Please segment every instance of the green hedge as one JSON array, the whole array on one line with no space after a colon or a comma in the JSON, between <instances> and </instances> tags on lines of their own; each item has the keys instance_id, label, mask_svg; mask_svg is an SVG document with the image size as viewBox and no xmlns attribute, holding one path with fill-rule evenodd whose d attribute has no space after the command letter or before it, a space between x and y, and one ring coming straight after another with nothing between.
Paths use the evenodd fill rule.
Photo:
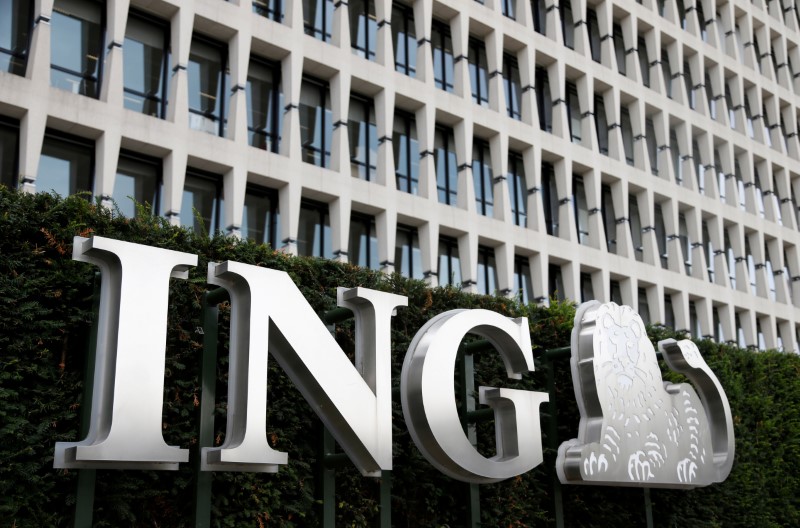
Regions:
<instances>
[{"instance_id":1,"label":"green hedge","mask_svg":"<svg viewBox=\"0 0 800 528\"><path fill-rule=\"evenodd\" d=\"M84 361L93 316L92 302L95 267L71 260L72 237L98 235L197 254L201 260L187 281L172 281L162 432L168 444L194 449L197 442L198 371L202 349L200 306L208 261L233 260L287 271L319 314L335 307L335 287L359 285L409 296L409 304L393 321L393 384L398 385L400 367L411 337L431 316L453 308L485 308L511 316L528 316L536 350L567 346L575 307L555 302L550 308L523 305L508 299L464 294L452 288L428 289L420 282L324 260L290 257L264 246L217 236L210 238L168 225L163 219L143 215L128 220L81 197L62 199L46 194L22 195L0 187L0 484L0 526L32 527L72 525L77 472L52 469L54 442L79 440ZM800 526L797 493L800 488L800 358L792 354L748 351L703 341L697 344L726 389L735 420L736 460L727 482L691 491L652 490L656 526ZM289 453L289 463L276 474L214 473L212 515L215 526L319 526L318 468L320 422L279 368L270 361L268 437L276 448ZM192 526L193 477L190 463L176 472L98 470L94 518L96 526ZM392 515L395 526L463 526L466 518L467 486L444 476L426 462L411 441L398 403L393 403L394 455ZM545 448L546 462L523 476L480 488L483 526L536 526L554 523L552 470L554 451ZM644 492L634 489L564 486L566 526L644 525ZM378 484L349 467L337 472L337 526L374 526L378 511ZM577 436L578 417L567 360L555 365L558 442ZM494 353L478 356L476 383L547 391L542 367L521 381L508 380ZM226 400L227 352L223 342L219 351L215 443L224 441ZM352 351L352 322L337 326L337 339L345 350ZM487 453L494 443L491 423L479 426L479 448ZM671 335L668 330L653 328L650 335L654 340ZM226 336L228 306L223 305L222 342Z\"/></svg>"}]
</instances>

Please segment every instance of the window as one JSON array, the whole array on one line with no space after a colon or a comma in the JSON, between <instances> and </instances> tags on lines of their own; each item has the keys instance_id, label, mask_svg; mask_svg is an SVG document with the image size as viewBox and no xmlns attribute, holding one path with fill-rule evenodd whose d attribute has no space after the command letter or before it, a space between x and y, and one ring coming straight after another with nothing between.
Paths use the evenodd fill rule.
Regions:
<instances>
[{"instance_id":1,"label":"window","mask_svg":"<svg viewBox=\"0 0 800 528\"><path fill-rule=\"evenodd\" d=\"M413 227L398 224L397 230L395 254L395 268L397 272L406 277L417 279L422 279L423 277L421 258L417 229Z\"/></svg>"},{"instance_id":2,"label":"window","mask_svg":"<svg viewBox=\"0 0 800 528\"><path fill-rule=\"evenodd\" d=\"M394 152L397 190L417 195L419 178L419 162L420 156L414 115L399 111L395 113L392 143Z\"/></svg>"},{"instance_id":3,"label":"window","mask_svg":"<svg viewBox=\"0 0 800 528\"><path fill-rule=\"evenodd\" d=\"M592 60L598 63L601 63L601 38L598 20L596 12L593 8L587 8L588 30L589 42Z\"/></svg>"},{"instance_id":4,"label":"window","mask_svg":"<svg viewBox=\"0 0 800 528\"><path fill-rule=\"evenodd\" d=\"M53 192L63 197L81 192L91 192L93 184L94 162L94 142L73 136L62 135L47 131L44 138L36 182L36 188L38 192Z\"/></svg>"},{"instance_id":5,"label":"window","mask_svg":"<svg viewBox=\"0 0 800 528\"><path fill-rule=\"evenodd\" d=\"M411 77L416 77L417 45L417 40L415 30L414 14L412 8L394 3L391 23L395 56L395 70Z\"/></svg>"},{"instance_id":6,"label":"window","mask_svg":"<svg viewBox=\"0 0 800 528\"><path fill-rule=\"evenodd\" d=\"M304 162L323 167L330 167L330 152L333 130L331 106L328 86L326 82L304 77L301 89L299 109L302 156Z\"/></svg>"},{"instance_id":7,"label":"window","mask_svg":"<svg viewBox=\"0 0 800 528\"><path fill-rule=\"evenodd\" d=\"M477 287L478 293L482 294L491 295L495 293L497 289L497 275L495 259L494 248L479 246L478 251Z\"/></svg>"},{"instance_id":8,"label":"window","mask_svg":"<svg viewBox=\"0 0 800 528\"><path fill-rule=\"evenodd\" d=\"M374 0L350 0L348 7L350 19L351 46L355 54L366 59L374 61L375 59L377 36L377 24L375 4Z\"/></svg>"},{"instance_id":9,"label":"window","mask_svg":"<svg viewBox=\"0 0 800 528\"><path fill-rule=\"evenodd\" d=\"M613 38L614 48L618 71L622 76L626 75L627 68L626 67L626 50L621 26L617 23L613 23Z\"/></svg>"},{"instance_id":10,"label":"window","mask_svg":"<svg viewBox=\"0 0 800 528\"><path fill-rule=\"evenodd\" d=\"M692 144L692 158L696 166L696 172L698 188L700 194L704 194L705 169L700 156L699 147L696 140L693 139Z\"/></svg>"},{"instance_id":11,"label":"window","mask_svg":"<svg viewBox=\"0 0 800 528\"><path fill-rule=\"evenodd\" d=\"M577 89L574 83L567 81L566 86L567 111L570 135L572 143L580 143L582 139L582 119Z\"/></svg>"},{"instance_id":12,"label":"window","mask_svg":"<svg viewBox=\"0 0 800 528\"><path fill-rule=\"evenodd\" d=\"M610 280L610 300L615 303L619 305L623 304L620 281L616 280Z\"/></svg>"},{"instance_id":13,"label":"window","mask_svg":"<svg viewBox=\"0 0 800 528\"><path fill-rule=\"evenodd\" d=\"M672 76L673 78L671 67L669 61L669 56L666 50L662 48L660 64L661 62L662 73L664 80L666 92L666 96L671 99L672 97Z\"/></svg>"},{"instance_id":14,"label":"window","mask_svg":"<svg viewBox=\"0 0 800 528\"><path fill-rule=\"evenodd\" d=\"M701 328L695 302L690 300L689 303L689 311L690 327L690 331L693 337L698 338L702 337L702 328Z\"/></svg>"},{"instance_id":15,"label":"window","mask_svg":"<svg viewBox=\"0 0 800 528\"><path fill-rule=\"evenodd\" d=\"M564 301L565 299L563 275L560 265L550 264L548 268L548 291L550 298L560 301Z\"/></svg>"},{"instance_id":16,"label":"window","mask_svg":"<svg viewBox=\"0 0 800 528\"><path fill-rule=\"evenodd\" d=\"M333 24L334 14L334 0L303 0L303 12L305 33L317 39L327 42L331 42L331 28Z\"/></svg>"},{"instance_id":17,"label":"window","mask_svg":"<svg viewBox=\"0 0 800 528\"><path fill-rule=\"evenodd\" d=\"M559 200L553 165L548 162L542 162L541 184L542 200L543 209L547 233L553 236L559 237L559 208L560 202Z\"/></svg>"},{"instance_id":18,"label":"window","mask_svg":"<svg viewBox=\"0 0 800 528\"><path fill-rule=\"evenodd\" d=\"M713 87L710 78L707 72L704 79L704 86L708 105L711 119L716 120L716 98L713 92Z\"/></svg>"},{"instance_id":19,"label":"window","mask_svg":"<svg viewBox=\"0 0 800 528\"><path fill-rule=\"evenodd\" d=\"M376 129L374 106L372 100L354 95L350 99L348 128L351 165L351 173L353 177L368 181L374 181L376 176L378 152L377 127Z\"/></svg>"},{"instance_id":20,"label":"window","mask_svg":"<svg viewBox=\"0 0 800 528\"><path fill-rule=\"evenodd\" d=\"M227 50L225 46L219 43L196 35L192 41L188 65L189 103L189 128L206 132L215 135L224 136L226 116L226 68Z\"/></svg>"},{"instance_id":21,"label":"window","mask_svg":"<svg viewBox=\"0 0 800 528\"><path fill-rule=\"evenodd\" d=\"M637 198L634 196L629 196L629 224L634 254L637 261L643 261L642 227Z\"/></svg>"},{"instance_id":22,"label":"window","mask_svg":"<svg viewBox=\"0 0 800 528\"><path fill-rule=\"evenodd\" d=\"M350 223L348 254L350 263L363 267L373 269L378 269L378 244L374 217L353 212Z\"/></svg>"},{"instance_id":23,"label":"window","mask_svg":"<svg viewBox=\"0 0 800 528\"><path fill-rule=\"evenodd\" d=\"M574 49L574 21L571 3L571 0L563 0L559 5L563 39L563 44L569 48Z\"/></svg>"},{"instance_id":24,"label":"window","mask_svg":"<svg viewBox=\"0 0 800 528\"><path fill-rule=\"evenodd\" d=\"M473 102L479 105L485 106L489 105L488 71L485 47L484 43L476 39L469 39L468 56L469 69L472 97Z\"/></svg>"},{"instance_id":25,"label":"window","mask_svg":"<svg viewBox=\"0 0 800 528\"><path fill-rule=\"evenodd\" d=\"M112 198L119 212L126 217L134 217L136 213L136 204L143 206L148 213L157 214L160 209L160 200L162 176L162 163L160 159L145 157L141 155L122 151L119 157Z\"/></svg>"},{"instance_id":26,"label":"window","mask_svg":"<svg viewBox=\"0 0 800 528\"><path fill-rule=\"evenodd\" d=\"M746 122L746 126L748 135L751 139L754 138L754 134L753 117L752 111L749 99L746 94L744 97L744 102Z\"/></svg>"},{"instance_id":27,"label":"window","mask_svg":"<svg viewBox=\"0 0 800 528\"><path fill-rule=\"evenodd\" d=\"M437 186L439 202L451 205L457 205L457 170L458 170L452 129L440 126L436 126L434 139L435 159L434 158L437 181Z\"/></svg>"},{"instance_id":28,"label":"window","mask_svg":"<svg viewBox=\"0 0 800 528\"><path fill-rule=\"evenodd\" d=\"M658 154L659 150L653 121L651 118L646 118L645 125L645 138L649 159L651 171L652 174L657 176L659 174L658 161Z\"/></svg>"},{"instance_id":29,"label":"window","mask_svg":"<svg viewBox=\"0 0 800 528\"><path fill-rule=\"evenodd\" d=\"M581 302L587 302L595 299L592 282L591 274L584 272L580 272Z\"/></svg>"},{"instance_id":30,"label":"window","mask_svg":"<svg viewBox=\"0 0 800 528\"><path fill-rule=\"evenodd\" d=\"M725 249L725 254L727 257L727 265L731 288L736 290L736 279L737 271L736 266L737 258L731 244L729 234L727 228L724 231L724 237L723 241Z\"/></svg>"},{"instance_id":31,"label":"window","mask_svg":"<svg viewBox=\"0 0 800 528\"><path fill-rule=\"evenodd\" d=\"M298 235L298 255L326 258L333 258L331 230L327 204L309 200L302 200L301 206Z\"/></svg>"},{"instance_id":32,"label":"window","mask_svg":"<svg viewBox=\"0 0 800 528\"><path fill-rule=\"evenodd\" d=\"M254 12L266 18L279 22L283 21L283 0L253 0L252 5L253 12Z\"/></svg>"},{"instance_id":33,"label":"window","mask_svg":"<svg viewBox=\"0 0 800 528\"><path fill-rule=\"evenodd\" d=\"M626 163L632 167L634 164L633 132L631 120L628 108L624 107L620 109L621 122L621 126L623 149Z\"/></svg>"},{"instance_id":34,"label":"window","mask_svg":"<svg viewBox=\"0 0 800 528\"><path fill-rule=\"evenodd\" d=\"M672 127L670 130L670 142L669 147L676 184L682 185L683 181L683 166L678 143L677 136L675 131Z\"/></svg>"},{"instance_id":35,"label":"window","mask_svg":"<svg viewBox=\"0 0 800 528\"><path fill-rule=\"evenodd\" d=\"M243 236L258 243L269 244L272 248L276 248L278 243L279 221L278 194L274 190L256 186L248 185L246 189L243 218L241 230Z\"/></svg>"},{"instance_id":36,"label":"window","mask_svg":"<svg viewBox=\"0 0 800 528\"><path fill-rule=\"evenodd\" d=\"M575 217L578 241L585 245L589 243L589 215L586 194L582 176L573 175L573 190L574 198L573 209Z\"/></svg>"},{"instance_id":37,"label":"window","mask_svg":"<svg viewBox=\"0 0 800 528\"><path fill-rule=\"evenodd\" d=\"M645 325L650 325L651 323L649 306L647 300L647 293L645 288L638 288L638 312L642 320Z\"/></svg>"},{"instance_id":38,"label":"window","mask_svg":"<svg viewBox=\"0 0 800 528\"><path fill-rule=\"evenodd\" d=\"M664 318L665 316L664 325L669 328L675 329L675 316L673 307L672 303L672 299L670 294L664 293Z\"/></svg>"},{"instance_id":39,"label":"window","mask_svg":"<svg viewBox=\"0 0 800 528\"><path fill-rule=\"evenodd\" d=\"M552 132L552 99L550 89L548 72L542 67L536 67L535 74L537 108L539 119L540 129L548 132Z\"/></svg>"},{"instance_id":40,"label":"window","mask_svg":"<svg viewBox=\"0 0 800 528\"><path fill-rule=\"evenodd\" d=\"M521 120L521 95L522 91L519 68L516 58L509 54L504 54L503 59L503 80L508 116L517 120Z\"/></svg>"},{"instance_id":41,"label":"window","mask_svg":"<svg viewBox=\"0 0 800 528\"><path fill-rule=\"evenodd\" d=\"M169 28L167 24L157 19L131 12L127 22L123 56L124 104L127 109L164 119L166 115L167 89L169 54Z\"/></svg>"},{"instance_id":42,"label":"window","mask_svg":"<svg viewBox=\"0 0 800 528\"><path fill-rule=\"evenodd\" d=\"M516 20L516 0L501 0L501 8L503 15L512 19Z\"/></svg>"},{"instance_id":43,"label":"window","mask_svg":"<svg viewBox=\"0 0 800 528\"><path fill-rule=\"evenodd\" d=\"M650 62L648 56L646 41L643 37L638 37L638 55L639 63L642 79L642 84L647 87L650 87Z\"/></svg>"},{"instance_id":44,"label":"window","mask_svg":"<svg viewBox=\"0 0 800 528\"><path fill-rule=\"evenodd\" d=\"M676 6L679 23L682 29L686 29L686 11L685 7L684 0L676 0Z\"/></svg>"},{"instance_id":45,"label":"window","mask_svg":"<svg viewBox=\"0 0 800 528\"><path fill-rule=\"evenodd\" d=\"M712 320L714 335L714 340L719 343L721 343L725 340L723 327L720 318L718 309L715 305L712 309Z\"/></svg>"},{"instance_id":46,"label":"window","mask_svg":"<svg viewBox=\"0 0 800 528\"><path fill-rule=\"evenodd\" d=\"M17 188L19 145L19 123L15 121L6 120L0 117L0 184L4 185L9 188Z\"/></svg>"},{"instance_id":47,"label":"window","mask_svg":"<svg viewBox=\"0 0 800 528\"><path fill-rule=\"evenodd\" d=\"M476 138L473 142L473 155L472 168L477 211L481 214L487 216L493 216L493 181L490 151L488 143Z\"/></svg>"},{"instance_id":48,"label":"window","mask_svg":"<svg viewBox=\"0 0 800 528\"><path fill-rule=\"evenodd\" d=\"M251 57L248 70L247 86L248 136L250 145L259 148L278 153L279 148L281 121L280 65Z\"/></svg>"},{"instance_id":49,"label":"window","mask_svg":"<svg viewBox=\"0 0 800 528\"><path fill-rule=\"evenodd\" d=\"M181 205L180 218L182 226L193 229L197 233L212 235L220 230L220 223L223 207L223 191L222 178L217 175L194 169L189 169L186 176Z\"/></svg>"},{"instance_id":50,"label":"window","mask_svg":"<svg viewBox=\"0 0 800 528\"><path fill-rule=\"evenodd\" d=\"M33 18L33 12L34 0L0 0L0 71L10 72L17 75L24 76L26 70L28 50L30 43Z\"/></svg>"},{"instance_id":51,"label":"window","mask_svg":"<svg viewBox=\"0 0 800 528\"><path fill-rule=\"evenodd\" d=\"M461 270L457 242L454 238L442 236L439 241L439 245L438 252L439 256L438 261L438 277L440 285L450 285L460 287L462 282Z\"/></svg>"},{"instance_id":52,"label":"window","mask_svg":"<svg viewBox=\"0 0 800 528\"><path fill-rule=\"evenodd\" d=\"M613 197L611 187L605 183L601 187L602 213L607 249L610 253L617 253L616 236L616 216L613 201Z\"/></svg>"},{"instance_id":53,"label":"window","mask_svg":"<svg viewBox=\"0 0 800 528\"><path fill-rule=\"evenodd\" d=\"M546 27L547 9L545 0L531 0L531 6L533 18L534 30L542 35L546 35Z\"/></svg>"},{"instance_id":54,"label":"window","mask_svg":"<svg viewBox=\"0 0 800 528\"><path fill-rule=\"evenodd\" d=\"M708 42L708 36L706 27L707 21L704 13L703 2L698 0L695 4L696 12L697 17L700 31L700 35L703 41Z\"/></svg>"},{"instance_id":55,"label":"window","mask_svg":"<svg viewBox=\"0 0 800 528\"><path fill-rule=\"evenodd\" d=\"M679 240L685 267L685 273L690 276L692 272L692 258L691 249L693 245L690 238L686 218L684 213L679 213Z\"/></svg>"},{"instance_id":56,"label":"window","mask_svg":"<svg viewBox=\"0 0 800 528\"><path fill-rule=\"evenodd\" d=\"M523 159L521 155L510 150L508 161L508 181L512 220L515 225L527 227L527 199L528 193L526 183Z\"/></svg>"},{"instance_id":57,"label":"window","mask_svg":"<svg viewBox=\"0 0 800 528\"><path fill-rule=\"evenodd\" d=\"M514 281L512 293L515 297L519 299L521 303L526 304L530 303L533 299L533 292L529 262L527 258L519 256L515 256L514 263Z\"/></svg>"},{"instance_id":58,"label":"window","mask_svg":"<svg viewBox=\"0 0 800 528\"><path fill-rule=\"evenodd\" d=\"M93 0L58 0L54 3L51 24L51 85L64 90L94 98L98 98L102 62L100 58L104 56L103 48L104 16L104 3Z\"/></svg>"},{"instance_id":59,"label":"window","mask_svg":"<svg viewBox=\"0 0 800 528\"><path fill-rule=\"evenodd\" d=\"M688 62L684 60L683 67L683 75L688 102L691 109L696 109L696 96L694 82L693 82L691 69Z\"/></svg>"},{"instance_id":60,"label":"window","mask_svg":"<svg viewBox=\"0 0 800 528\"><path fill-rule=\"evenodd\" d=\"M609 140L608 133L609 127L604 103L604 99L602 95L596 94L594 104L595 111L594 114L596 131L598 142L598 146L600 154L608 155L609 149Z\"/></svg>"},{"instance_id":61,"label":"window","mask_svg":"<svg viewBox=\"0 0 800 528\"><path fill-rule=\"evenodd\" d=\"M661 204L654 204L655 225L654 228L658 251L660 257L661 267L664 269L668 269L667 236L663 213Z\"/></svg>"},{"instance_id":62,"label":"window","mask_svg":"<svg viewBox=\"0 0 800 528\"><path fill-rule=\"evenodd\" d=\"M442 22L434 21L432 25L432 35L431 40L433 56L434 78L436 87L451 93L454 91L453 81L454 75L454 63L452 42L449 27Z\"/></svg>"},{"instance_id":63,"label":"window","mask_svg":"<svg viewBox=\"0 0 800 528\"><path fill-rule=\"evenodd\" d=\"M714 259L716 255L713 244L710 238L709 229L706 220L702 220L702 231L704 255L707 267L708 278L709 282L715 282L715 264Z\"/></svg>"},{"instance_id":64,"label":"window","mask_svg":"<svg viewBox=\"0 0 800 528\"><path fill-rule=\"evenodd\" d=\"M725 87L725 101L728 112L729 125L731 129L736 129L736 109L733 103L732 97L729 85L726 82Z\"/></svg>"}]
</instances>

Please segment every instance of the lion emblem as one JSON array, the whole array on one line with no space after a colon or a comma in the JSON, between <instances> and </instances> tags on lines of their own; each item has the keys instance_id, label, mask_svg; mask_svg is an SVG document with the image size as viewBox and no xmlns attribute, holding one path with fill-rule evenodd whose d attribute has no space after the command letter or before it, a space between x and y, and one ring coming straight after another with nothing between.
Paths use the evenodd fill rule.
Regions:
<instances>
[{"instance_id":1,"label":"lion emblem","mask_svg":"<svg viewBox=\"0 0 800 528\"><path fill-rule=\"evenodd\" d=\"M646 334L642 320L630 307L592 301L578 307L572 337L572 368L574 388L581 413L579 437L562 444L558 451L557 468L562 483L584 483L670 487L695 487L723 480L729 472L733 457L733 433L730 409L721 386L692 342L668 340L659 344L669 365L675 370L683 373L695 384L703 397L688 383L674 384L663 381L655 351ZM727 412L712 423L708 420L708 401ZM723 442L712 443L712 434L718 435Z\"/></svg>"}]
</instances>

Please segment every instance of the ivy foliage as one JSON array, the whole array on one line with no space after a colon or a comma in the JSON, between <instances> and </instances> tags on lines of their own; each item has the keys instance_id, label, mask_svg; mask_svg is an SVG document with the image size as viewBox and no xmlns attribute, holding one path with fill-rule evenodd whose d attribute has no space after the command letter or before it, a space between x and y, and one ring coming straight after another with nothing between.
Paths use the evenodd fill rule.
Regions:
<instances>
[{"instance_id":1,"label":"ivy foliage","mask_svg":"<svg viewBox=\"0 0 800 528\"><path fill-rule=\"evenodd\" d=\"M199 366L202 354L202 294L212 287L206 283L207 262L230 260L287 271L318 315L335 308L336 287L362 286L408 296L409 302L392 321L392 384L397 388L403 359L413 336L432 316L454 308L487 308L511 317L528 317L537 369L519 381L509 380L496 353L475 354L475 385L500 386L547 392L549 371L554 385L555 428L549 420L550 406L542 405L545 463L518 478L480 487L481 525L503 527L552 525L555 521L554 457L559 443L576 436L579 418L567 359L547 360L544 351L568 346L575 306L554 302L549 307L527 306L505 298L464 294L450 287L429 289L423 283L325 260L289 257L266 246L219 236L200 236L143 213L128 219L78 196L62 199L49 194L23 195L0 187L0 402L0 519L5 527L71 526L76 502L77 472L52 469L54 443L81 439L86 355L91 335L96 268L71 259L73 237L97 235L200 255L187 280L171 280L162 432L167 443L195 451L198 443ZM800 526L797 492L800 483L800 357L776 352L756 353L701 340L699 348L725 388L735 420L736 459L727 482L691 491L651 490L655 526ZM213 526L320 526L320 421L274 361L270 361L267 436L273 447L289 454L289 463L274 474L220 472L213 475L212 515ZM95 526L193 526L195 474L190 463L173 472L98 470L93 514ZM392 520L396 527L464 526L469 506L467 486L443 475L425 460L411 441L398 400L393 398ZM560 486L566 526L645 525L644 495L641 489ZM379 512L379 488L376 480L362 477L350 464L336 471L337 526L375 526ZM214 433L215 446L224 442L227 401L229 303L221 304ZM486 455L494 452L493 423L477 425L478 449ZM352 321L336 325L336 340L352 357L354 333ZM653 341L674 335L659 327L650 329Z\"/></svg>"}]
</instances>

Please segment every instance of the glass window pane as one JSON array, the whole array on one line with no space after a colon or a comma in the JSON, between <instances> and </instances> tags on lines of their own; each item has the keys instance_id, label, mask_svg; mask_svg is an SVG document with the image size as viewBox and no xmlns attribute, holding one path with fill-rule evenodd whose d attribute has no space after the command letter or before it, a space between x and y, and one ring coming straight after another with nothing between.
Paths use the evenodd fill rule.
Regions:
<instances>
[{"instance_id":1,"label":"glass window pane","mask_svg":"<svg viewBox=\"0 0 800 528\"><path fill-rule=\"evenodd\" d=\"M187 174L184 186L180 216L181 224L185 227L193 229L195 232L204 234L215 233L219 230L218 218L222 205L222 187L220 179L215 179Z\"/></svg>"},{"instance_id":2,"label":"glass window pane","mask_svg":"<svg viewBox=\"0 0 800 528\"><path fill-rule=\"evenodd\" d=\"M322 83L308 79L303 79L299 109L301 142L303 153L303 161L319 166L326 167L330 165L330 147L333 130L332 117L328 87L327 83Z\"/></svg>"},{"instance_id":3,"label":"glass window pane","mask_svg":"<svg viewBox=\"0 0 800 528\"><path fill-rule=\"evenodd\" d=\"M280 72L278 65L257 60L250 60L246 92L247 98L249 142L252 146L278 153L279 146L281 117L281 100L279 80Z\"/></svg>"},{"instance_id":4,"label":"glass window pane","mask_svg":"<svg viewBox=\"0 0 800 528\"><path fill-rule=\"evenodd\" d=\"M98 97L99 73L100 63L99 59L102 55L103 40L102 16L103 4L90 0L55 0L51 22L51 85L75 93L94 97Z\"/></svg>"},{"instance_id":5,"label":"glass window pane","mask_svg":"<svg viewBox=\"0 0 800 528\"><path fill-rule=\"evenodd\" d=\"M164 117L162 102L164 97L167 54L165 48L167 40L165 27L142 19L136 16L132 16L128 19L124 44L124 62L123 66L124 88L124 104L126 108L153 116Z\"/></svg>"},{"instance_id":6,"label":"glass window pane","mask_svg":"<svg viewBox=\"0 0 800 528\"><path fill-rule=\"evenodd\" d=\"M36 182L36 188L38 192L54 192L63 197L85 191L91 191L94 166L94 144L77 142L46 135L44 140Z\"/></svg>"},{"instance_id":7,"label":"glass window pane","mask_svg":"<svg viewBox=\"0 0 800 528\"><path fill-rule=\"evenodd\" d=\"M395 56L395 70L415 78L416 71L417 42L414 23L413 10L411 7L402 6L395 4L393 6L392 23L392 31Z\"/></svg>"},{"instance_id":8,"label":"glass window pane","mask_svg":"<svg viewBox=\"0 0 800 528\"><path fill-rule=\"evenodd\" d=\"M222 47L195 39L192 43L188 67L190 128L217 135L223 135L219 122L223 117L222 111L225 93L223 81L225 53Z\"/></svg>"},{"instance_id":9,"label":"glass window pane","mask_svg":"<svg viewBox=\"0 0 800 528\"><path fill-rule=\"evenodd\" d=\"M32 26L33 0L0 0L0 70L24 76L25 72L31 28Z\"/></svg>"},{"instance_id":10,"label":"glass window pane","mask_svg":"<svg viewBox=\"0 0 800 528\"><path fill-rule=\"evenodd\" d=\"M277 245L278 209L276 193L260 189L248 188L245 196L243 220L241 229L243 236L256 242L270 244L274 249Z\"/></svg>"},{"instance_id":11,"label":"glass window pane","mask_svg":"<svg viewBox=\"0 0 800 528\"><path fill-rule=\"evenodd\" d=\"M160 184L160 161L156 163L121 154L119 159L112 197L119 211L126 217L134 217L136 212L136 204L143 206L147 212L157 213Z\"/></svg>"},{"instance_id":12,"label":"glass window pane","mask_svg":"<svg viewBox=\"0 0 800 528\"><path fill-rule=\"evenodd\" d=\"M17 184L18 161L19 145L19 130L17 125L7 124L0 120L0 184L4 185L10 188L15 188Z\"/></svg>"}]
</instances>

